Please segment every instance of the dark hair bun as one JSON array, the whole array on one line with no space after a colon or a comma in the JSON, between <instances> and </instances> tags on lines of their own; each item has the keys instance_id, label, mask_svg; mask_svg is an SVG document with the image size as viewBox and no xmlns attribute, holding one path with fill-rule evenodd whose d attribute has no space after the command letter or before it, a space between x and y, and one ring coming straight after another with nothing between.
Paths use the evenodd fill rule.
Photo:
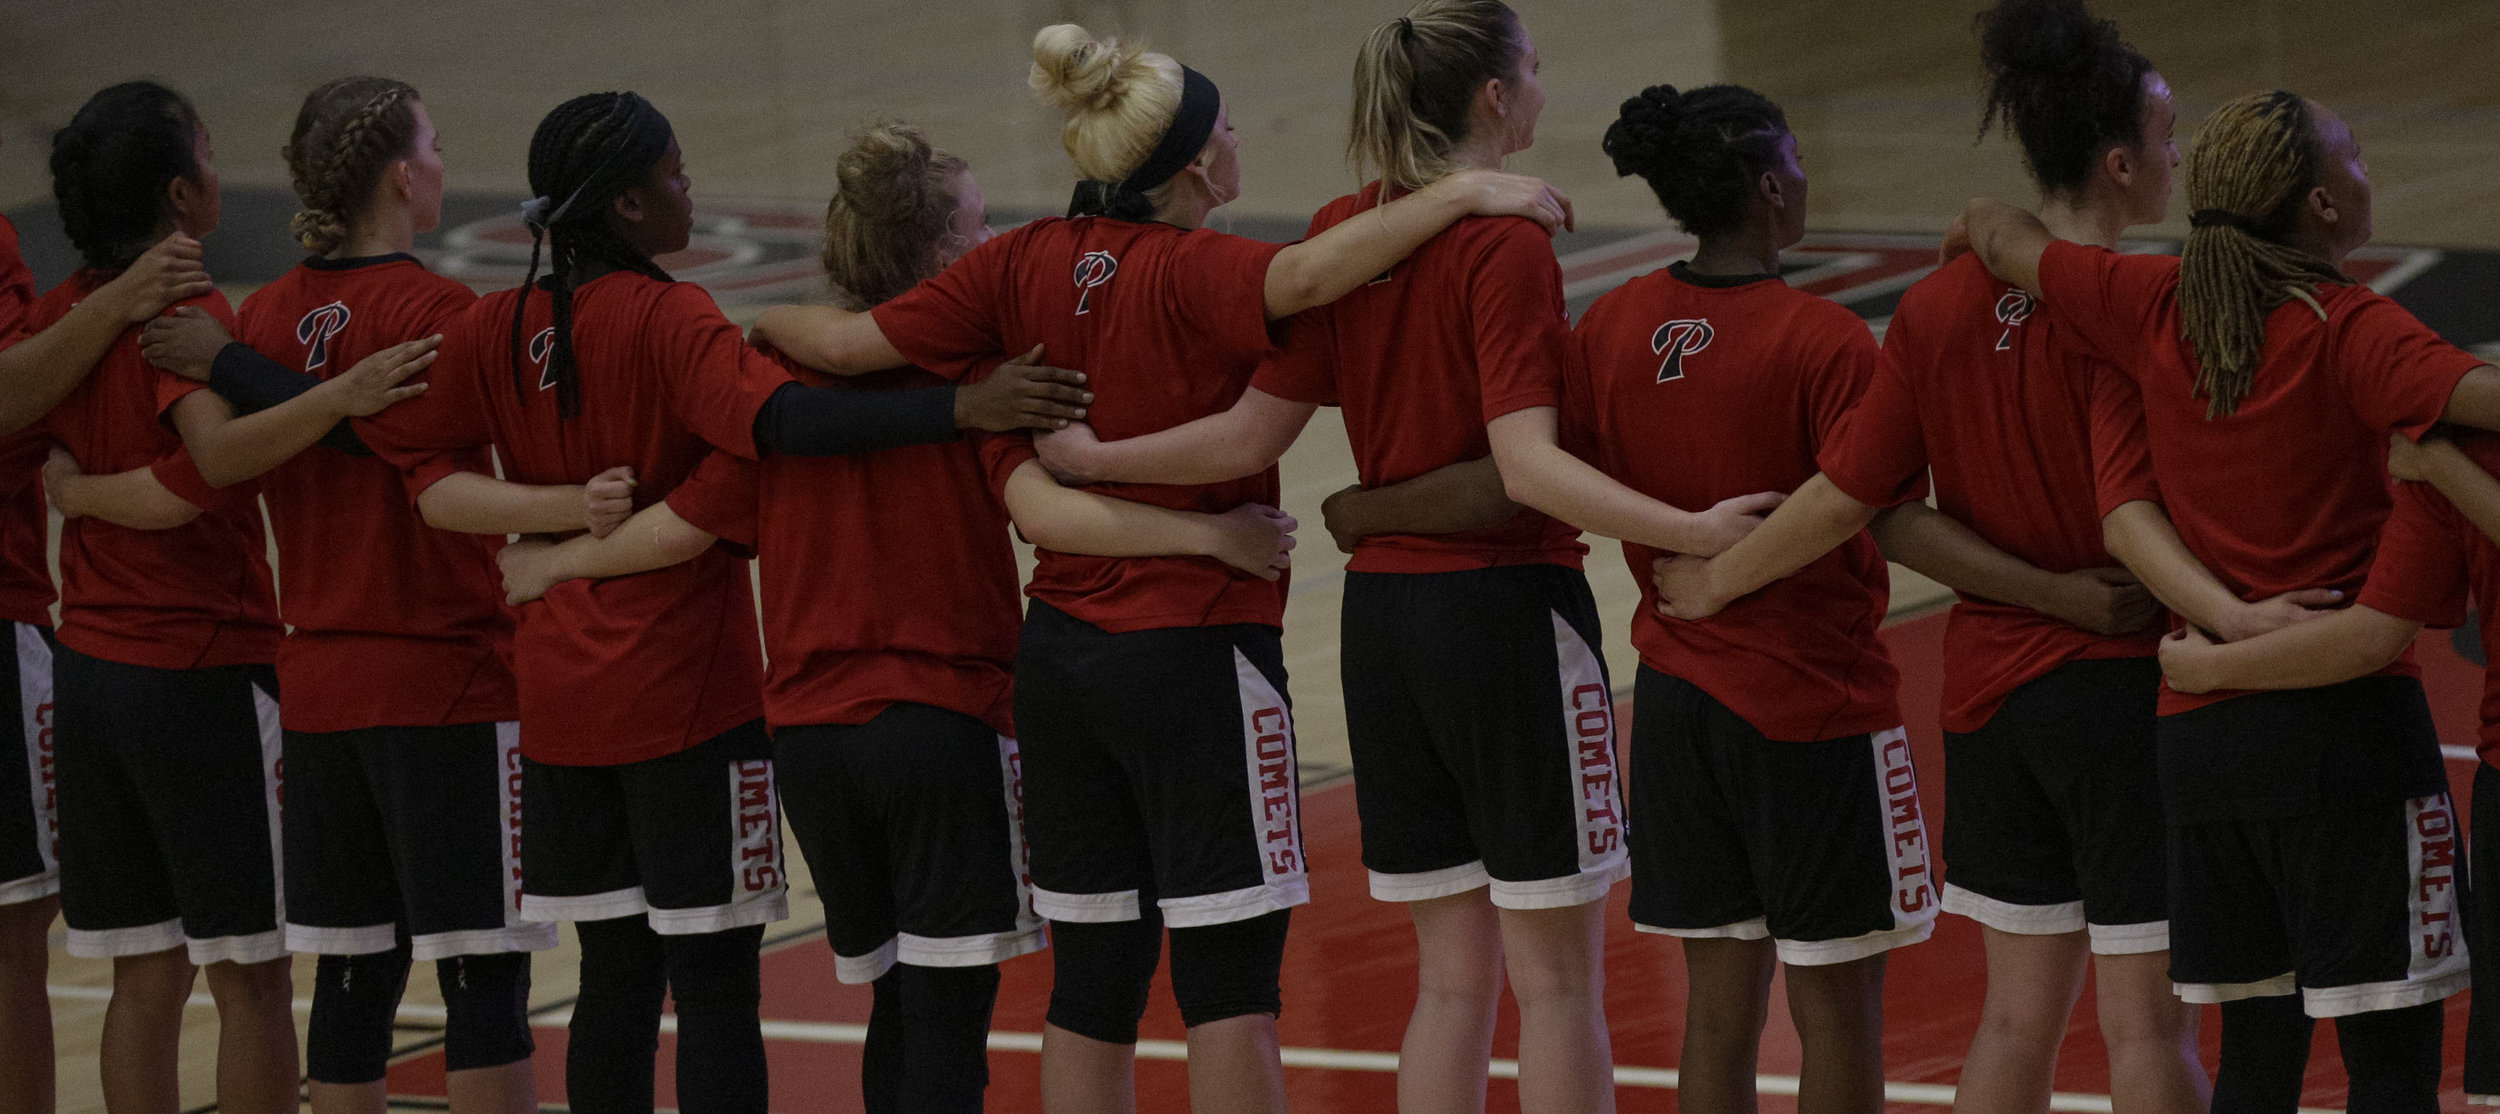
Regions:
<instances>
[{"instance_id":1,"label":"dark hair bun","mask_svg":"<svg viewBox=\"0 0 2500 1114\"><path fill-rule=\"evenodd\" d=\"M2036 181L2049 192L2079 190L2089 183L2095 158L2113 146L2136 146L2142 142L2142 82L2152 64L2122 40L2114 22L2093 17L2080 0L2002 0L1976 17L1985 78L1981 135L1996 123L2015 133Z\"/></svg>"},{"instance_id":2,"label":"dark hair bun","mask_svg":"<svg viewBox=\"0 0 2500 1114\"><path fill-rule=\"evenodd\" d=\"M1673 155L1677 133L1687 119L1682 96L1673 85L1653 85L1621 103L1617 120L1603 136L1603 150L1611 159L1619 176L1642 174Z\"/></svg>"}]
</instances>

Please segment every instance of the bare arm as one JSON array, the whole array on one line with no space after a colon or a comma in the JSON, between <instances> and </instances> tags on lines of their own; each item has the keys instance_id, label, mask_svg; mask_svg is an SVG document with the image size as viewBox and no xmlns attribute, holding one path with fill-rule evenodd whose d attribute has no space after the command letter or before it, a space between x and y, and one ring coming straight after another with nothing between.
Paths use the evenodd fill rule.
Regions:
<instances>
[{"instance_id":1,"label":"bare arm","mask_svg":"<svg viewBox=\"0 0 2500 1114\"><path fill-rule=\"evenodd\" d=\"M2161 604L2124 568L2100 568L2061 573L2047 571L2001 550L1965 524L1921 501L1896 506L1877 516L1870 530L1887 557L1962 593L2030 608L2102 636L2124 634L2145 628L2162 616Z\"/></svg>"},{"instance_id":2,"label":"bare arm","mask_svg":"<svg viewBox=\"0 0 2500 1114\"><path fill-rule=\"evenodd\" d=\"M1728 499L1701 513L1687 512L1638 493L1564 450L1559 443L1557 409L1549 406L1518 410L1495 419L1486 428L1508 498L1588 531L1665 550L1710 556L1726 549L1759 524L1759 518L1784 498L1773 492Z\"/></svg>"},{"instance_id":3,"label":"bare arm","mask_svg":"<svg viewBox=\"0 0 2500 1114\"><path fill-rule=\"evenodd\" d=\"M1110 557L1206 556L1272 581L1289 567L1296 520L1271 507L1246 505L1218 515L1179 511L1062 487L1035 461L1027 461L1010 474L1003 501L1018 530L1033 544L1060 552Z\"/></svg>"},{"instance_id":4,"label":"bare arm","mask_svg":"<svg viewBox=\"0 0 2500 1114\"><path fill-rule=\"evenodd\" d=\"M2441 420L2488 430L2500 430L2500 369L2487 364L2470 370L2459 382L2442 413Z\"/></svg>"},{"instance_id":5,"label":"bare arm","mask_svg":"<svg viewBox=\"0 0 2500 1114\"><path fill-rule=\"evenodd\" d=\"M503 548L497 556L509 602L516 606L542 597L551 587L566 580L620 577L672 566L693 559L715 544L716 537L687 522L663 501L636 513L606 537L583 534L556 544L542 537L525 537Z\"/></svg>"},{"instance_id":6,"label":"bare arm","mask_svg":"<svg viewBox=\"0 0 2500 1114\"><path fill-rule=\"evenodd\" d=\"M910 361L888 341L870 313L849 311L827 305L787 305L768 308L750 329L749 339L759 346L777 350L804 365L830 374L855 375L907 365Z\"/></svg>"},{"instance_id":7,"label":"bare arm","mask_svg":"<svg viewBox=\"0 0 2500 1114\"><path fill-rule=\"evenodd\" d=\"M1732 602L1805 567L1865 528L1878 510L1847 495L1819 472L1769 514L1760 526L1715 557L1703 559L1686 555L1658 561L1652 569L1661 611L1680 619L1697 620L1713 615Z\"/></svg>"},{"instance_id":8,"label":"bare arm","mask_svg":"<svg viewBox=\"0 0 2500 1114\"><path fill-rule=\"evenodd\" d=\"M524 485L468 471L454 472L428 487L416 499L420 515L429 526L454 532L499 535L555 534L583 530L605 535L632 514L630 494L633 483L631 469L622 466L607 470L585 485Z\"/></svg>"},{"instance_id":9,"label":"bare arm","mask_svg":"<svg viewBox=\"0 0 2500 1114\"><path fill-rule=\"evenodd\" d=\"M1065 482L1086 483L1106 481L1171 484L1219 483L1255 474L1275 464L1298 436L1318 407L1285 399L1251 387L1230 409L1151 434L1105 442L1097 439L1090 427L1077 423L1055 432L1034 435L1033 441L1045 467Z\"/></svg>"},{"instance_id":10,"label":"bare arm","mask_svg":"<svg viewBox=\"0 0 2500 1114\"><path fill-rule=\"evenodd\" d=\"M43 416L78 386L128 327L150 320L175 302L208 293L213 287L201 262L201 248L197 240L177 232L142 255L131 267L70 309L62 320L0 351L0 433L16 432Z\"/></svg>"},{"instance_id":11,"label":"bare arm","mask_svg":"<svg viewBox=\"0 0 2500 1114\"><path fill-rule=\"evenodd\" d=\"M131 529L160 530L184 526L199 517L203 510L167 489L147 467L106 475L85 475L67 451L55 445L43 469L42 479L48 504L65 518L91 517Z\"/></svg>"},{"instance_id":12,"label":"bare arm","mask_svg":"<svg viewBox=\"0 0 2500 1114\"><path fill-rule=\"evenodd\" d=\"M2422 624L2357 605L2313 621L2301 622L2241 641L2217 644L2193 627L2174 632L2160 644L2160 661L2171 687L2184 693L2202 693L2220 690L2271 690L2313 688L2369 675L2394 662L2414 640Z\"/></svg>"},{"instance_id":13,"label":"bare arm","mask_svg":"<svg viewBox=\"0 0 2500 1114\"><path fill-rule=\"evenodd\" d=\"M1419 191L1342 222L1308 240L1289 246L1274 257L1265 275L1264 299L1267 318L1278 321L1310 307L1327 304L1377 277L1459 219L1474 215L1513 215L1535 220L1550 230L1573 225L1570 200L1538 179L1484 170L1467 170L1448 175Z\"/></svg>"},{"instance_id":14,"label":"bare arm","mask_svg":"<svg viewBox=\"0 0 2500 1114\"><path fill-rule=\"evenodd\" d=\"M2136 499L2113 509L2103 520L2104 545L2112 556L2121 561L2162 603L2194 625L2226 641L2237 641L2327 614L2325 610L2341 601L2341 592L2327 589L2298 590L2255 603L2242 602L2188 550L2160 505Z\"/></svg>"},{"instance_id":15,"label":"bare arm","mask_svg":"<svg viewBox=\"0 0 2500 1114\"><path fill-rule=\"evenodd\" d=\"M1442 467L1400 483L1367 490L1357 483L1330 495L1322 504L1323 521L1339 550L1351 554L1363 537L1386 534L1431 535L1451 534L1495 526L1517 515L1522 507L1509 498L1494 460L1490 456Z\"/></svg>"},{"instance_id":16,"label":"bare arm","mask_svg":"<svg viewBox=\"0 0 2500 1114\"><path fill-rule=\"evenodd\" d=\"M2445 438L2432 438L2415 447L2399 438L2399 444L2390 453L2390 470L2400 478L2431 483L2464 517L2487 537L2500 540L2500 482Z\"/></svg>"},{"instance_id":17,"label":"bare arm","mask_svg":"<svg viewBox=\"0 0 2500 1114\"><path fill-rule=\"evenodd\" d=\"M259 476L323 439L341 420L369 415L426 390L425 383L402 384L432 363L440 335L396 345L370 355L345 372L284 403L253 414L237 417L232 404L212 391L196 390L177 401L171 412L175 423L207 483L221 488Z\"/></svg>"},{"instance_id":18,"label":"bare arm","mask_svg":"<svg viewBox=\"0 0 2500 1114\"><path fill-rule=\"evenodd\" d=\"M1999 279L2037 295L2041 294L2039 266L2047 248L2055 239L2036 215L2018 207L1986 199L1973 200L1945 235L1940 258L1946 263L1966 251L1976 253L1989 271Z\"/></svg>"}]
</instances>

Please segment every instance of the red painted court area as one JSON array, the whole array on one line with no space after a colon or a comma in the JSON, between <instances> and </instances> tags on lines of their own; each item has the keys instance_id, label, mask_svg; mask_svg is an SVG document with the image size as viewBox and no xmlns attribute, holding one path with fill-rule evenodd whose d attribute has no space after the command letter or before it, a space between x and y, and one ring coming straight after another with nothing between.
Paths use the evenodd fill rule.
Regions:
<instances>
[{"instance_id":1,"label":"red painted court area","mask_svg":"<svg viewBox=\"0 0 2500 1114\"><path fill-rule=\"evenodd\" d=\"M1387 1070L1415 992L1413 940L1401 907L1374 901L1365 892L1352 790L1341 784L1305 796L1305 825L1312 866L1313 903L1295 911L1285 975L1285 1012L1280 1022L1293 1108L1314 1113L1394 1110L1394 1076ZM820 934L793 938L764 958L765 1014L773 1075L773 1110L793 1114L858 1110L858 1032L870 1008L867 989L839 984ZM1977 926L1948 914L1930 941L1893 953L1889 971L1886 1033L1887 1077L1896 1083L1893 1112L1941 1111L1975 1026L1985 984ZM1607 1000L1624 1111L1676 1110L1671 1071L1677 1061L1685 984L1675 942L1634 933L1623 910L1629 886L1615 890L1609 931ZM995 1018L989 1110L1018 1114L1039 1110L1037 1042L1051 982L1047 952L1009 963ZM1935 614L1895 625L1884 634L1899 664L1931 841L1940 832L1943 766L1937 716L1943 617ZM2435 631L2419 647L2444 743L2471 746L2482 674ZM2058 1109L2106 1110L2108 1071L2088 991L2068 1034L2057 1075ZM1140 1058L1139 1108L1150 1111L1186 1110L1186 1065L1174 1059ZM444 1095L440 1051L414 1053L391 1070L391 1091L420 1105ZM2320 1025L2305 1105L2340 1110L2344 1083L2330 1025ZM1766 1076L1795 1076L1800 1058L1777 992L1760 1068ZM541 1021L538 1062L542 1097L561 1103L564 1033L559 1014ZM2467 1111L2458 1088L2466 998L2450 999L2443 1110ZM1184 1030L1161 985L1143 1026L1147 1053L1168 1055ZM2467 804L2471 763L2449 762L2459 808ZM1516 1109L1515 1089L1496 1078L1490 1108ZM1515 1015L1506 1012L1495 1055L1516 1049ZM1773 1094L1778 1080L1765 1079L1763 1109L1794 1110L1793 1100ZM660 1105L674 1104L664 1037ZM2212 1063L2216 1022L2207 1010L2206 1059Z\"/></svg>"}]
</instances>

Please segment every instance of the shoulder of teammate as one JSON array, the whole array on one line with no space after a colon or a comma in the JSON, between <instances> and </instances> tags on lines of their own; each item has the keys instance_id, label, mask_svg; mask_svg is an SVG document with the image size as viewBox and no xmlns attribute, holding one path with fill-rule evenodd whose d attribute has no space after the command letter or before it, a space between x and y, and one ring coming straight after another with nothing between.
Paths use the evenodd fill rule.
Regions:
<instances>
[{"instance_id":1,"label":"shoulder of teammate","mask_svg":"<svg viewBox=\"0 0 2500 1114\"><path fill-rule=\"evenodd\" d=\"M2381 528L2367 580L2355 602L2386 614L2440 628L2453 628L2464 624L2469 586L2467 554L2475 547L2492 545L2443 495L2428 483L2400 482L2395 484L2391 513Z\"/></svg>"},{"instance_id":2,"label":"shoulder of teammate","mask_svg":"<svg viewBox=\"0 0 2500 1114\"><path fill-rule=\"evenodd\" d=\"M2119 253L2100 247L2059 240L2050 242L2040 261L2041 302L2052 316L2084 340L2088 346L2131 367L2143 362L2131 357L2147 343L2159 340L2149 327L2163 305L2175 296L2179 263L2177 256Z\"/></svg>"},{"instance_id":3,"label":"shoulder of teammate","mask_svg":"<svg viewBox=\"0 0 2500 1114\"><path fill-rule=\"evenodd\" d=\"M2327 312L2329 369L2339 377L2355 410L2374 427L2420 439L2438 419L2466 373L2489 362L2446 341L2393 299L2358 284L2326 288L2320 303Z\"/></svg>"},{"instance_id":4,"label":"shoulder of teammate","mask_svg":"<svg viewBox=\"0 0 2500 1114\"><path fill-rule=\"evenodd\" d=\"M709 454L690 476L665 496L665 503L690 525L751 552L759 541L758 509L762 468L760 463L717 450Z\"/></svg>"}]
</instances>

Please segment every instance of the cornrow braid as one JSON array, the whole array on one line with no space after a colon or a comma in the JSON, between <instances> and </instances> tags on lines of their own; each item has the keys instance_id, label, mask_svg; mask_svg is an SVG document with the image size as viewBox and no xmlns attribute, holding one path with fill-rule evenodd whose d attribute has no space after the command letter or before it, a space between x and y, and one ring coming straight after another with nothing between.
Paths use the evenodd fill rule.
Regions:
<instances>
[{"instance_id":1,"label":"cornrow braid","mask_svg":"<svg viewBox=\"0 0 2500 1114\"><path fill-rule=\"evenodd\" d=\"M162 231L169 211L167 188L175 178L198 180L200 171L193 147L201 126L195 109L184 96L154 82L134 81L109 87L94 94L53 137L49 163L56 201L66 235L89 269L116 270L129 266Z\"/></svg>"},{"instance_id":2,"label":"cornrow braid","mask_svg":"<svg viewBox=\"0 0 2500 1114\"><path fill-rule=\"evenodd\" d=\"M2319 155L2312 113L2302 96L2280 91L2246 96L2225 105L2206 120L2186 161L2186 192L2192 211L2232 213L2240 222L2195 222L2183 249L2178 293L2186 337L2199 364L2194 392L2208 401L2208 420L2231 415L2249 392L2263 351L2266 320L2274 309L2297 298L2317 310L2316 289L2320 285L2352 282L2329 262L2289 244L2306 193L2318 181Z\"/></svg>"},{"instance_id":3,"label":"cornrow braid","mask_svg":"<svg viewBox=\"0 0 2500 1114\"><path fill-rule=\"evenodd\" d=\"M1605 133L1601 145L1621 176L1640 175L1669 215L1691 235L1713 235L1741 227L1757 175L1781 162L1781 140L1790 130L1780 107L1759 93L1741 86L1720 84L1680 92L1671 85L1652 85L1620 105L1617 119Z\"/></svg>"},{"instance_id":4,"label":"cornrow braid","mask_svg":"<svg viewBox=\"0 0 2500 1114\"><path fill-rule=\"evenodd\" d=\"M290 221L290 232L305 249L324 255L343 243L391 161L410 154L415 137L417 91L403 82L375 77L348 77L329 81L306 96L288 143L282 152L303 207Z\"/></svg>"},{"instance_id":5,"label":"cornrow braid","mask_svg":"<svg viewBox=\"0 0 2500 1114\"><path fill-rule=\"evenodd\" d=\"M516 302L509 341L514 390L524 395L535 386L527 383L526 309L537 282L543 247L548 258L547 286L553 298L553 338L546 356L546 374L557 391L559 414L566 420L580 415L580 376L572 339L572 303L575 290L593 268L632 271L663 282L674 280L646 255L621 239L605 220L611 202L635 185L646 181L673 136L668 121L645 99L629 92L589 94L568 100L549 113L533 135L527 177L538 197L525 208L525 220L534 237L529 269Z\"/></svg>"}]
</instances>

